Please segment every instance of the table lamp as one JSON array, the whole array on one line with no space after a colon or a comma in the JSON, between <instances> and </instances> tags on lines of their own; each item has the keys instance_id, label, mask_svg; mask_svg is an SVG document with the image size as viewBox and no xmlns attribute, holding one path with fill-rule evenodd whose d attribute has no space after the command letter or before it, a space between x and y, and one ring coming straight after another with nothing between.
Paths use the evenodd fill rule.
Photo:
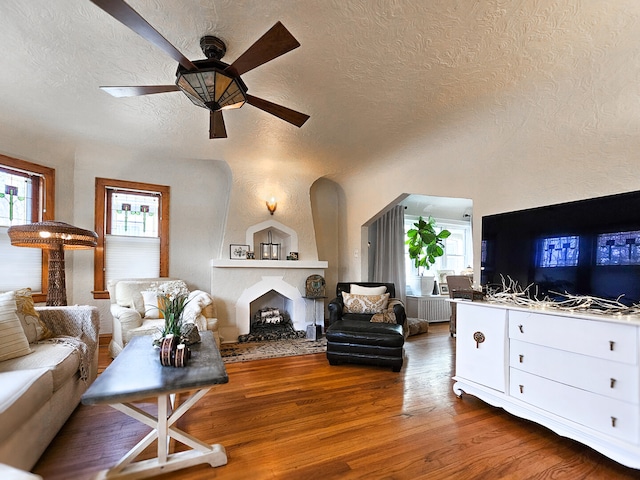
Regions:
<instances>
[{"instance_id":1,"label":"table lamp","mask_svg":"<svg viewBox=\"0 0 640 480\"><path fill-rule=\"evenodd\" d=\"M51 221L39 222L13 226L8 229L8 234L12 245L16 246L49 249L47 306L67 306L65 272L64 249L89 249L97 246L97 234L92 231L79 228L63 222Z\"/></svg>"}]
</instances>

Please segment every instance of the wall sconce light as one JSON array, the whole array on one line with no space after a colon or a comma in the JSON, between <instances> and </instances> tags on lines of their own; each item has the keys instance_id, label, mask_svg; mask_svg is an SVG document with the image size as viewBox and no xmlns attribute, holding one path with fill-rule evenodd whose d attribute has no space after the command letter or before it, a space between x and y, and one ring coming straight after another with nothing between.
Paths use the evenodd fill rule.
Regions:
<instances>
[{"instance_id":1,"label":"wall sconce light","mask_svg":"<svg viewBox=\"0 0 640 480\"><path fill-rule=\"evenodd\" d=\"M277 202L275 198L273 197L271 197L271 199L266 201L266 205L271 215L273 215L277 207Z\"/></svg>"}]
</instances>

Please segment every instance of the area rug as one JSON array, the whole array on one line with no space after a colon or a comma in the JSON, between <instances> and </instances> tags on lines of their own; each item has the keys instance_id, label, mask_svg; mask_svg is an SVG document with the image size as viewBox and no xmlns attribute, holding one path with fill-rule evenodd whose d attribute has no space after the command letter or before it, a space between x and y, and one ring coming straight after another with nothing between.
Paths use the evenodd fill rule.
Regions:
<instances>
[{"instance_id":1,"label":"area rug","mask_svg":"<svg viewBox=\"0 0 640 480\"><path fill-rule=\"evenodd\" d=\"M220 348L221 355L225 363L231 363L281 357L304 355L319 353L324 353L326 350L326 338L322 337L319 341L304 339L292 339L272 341L237 343L223 343Z\"/></svg>"}]
</instances>

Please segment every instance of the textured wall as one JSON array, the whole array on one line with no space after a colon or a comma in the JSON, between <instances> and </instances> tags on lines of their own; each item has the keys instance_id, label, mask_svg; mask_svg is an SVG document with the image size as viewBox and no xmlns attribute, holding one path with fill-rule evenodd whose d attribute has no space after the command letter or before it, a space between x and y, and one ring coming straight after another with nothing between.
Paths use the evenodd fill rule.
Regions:
<instances>
[{"instance_id":1,"label":"textured wall","mask_svg":"<svg viewBox=\"0 0 640 480\"><path fill-rule=\"evenodd\" d=\"M125 149L102 146L84 147L77 152L73 180L65 187L75 192L74 223L82 227L93 229L94 221L93 209L95 194L95 178L100 177L131 180L171 186L170 235L170 257L169 274L173 277L185 279L191 289L210 291L210 274L209 259L220 249L231 184L230 172L226 164L217 161L162 157L161 155L150 157ZM98 305L101 310L102 333L111 332L111 317L108 311L108 300L93 300L91 293L93 286L93 252L74 251L72 298L74 303Z\"/></svg>"},{"instance_id":2,"label":"textured wall","mask_svg":"<svg viewBox=\"0 0 640 480\"><path fill-rule=\"evenodd\" d=\"M302 47L245 75L251 93L311 114L311 120L300 130L249 106L225 115L229 139L218 142L207 140L207 114L179 95L153 95L142 98L114 99L97 89L102 84L165 84L173 81L175 62L84 0L61 2L6 0L0 16L0 42L5 48L0 64L0 152L57 168L57 219L89 227L93 223L92 178L98 175L169 184L194 215L172 221L172 274L193 275L199 287L206 286L210 258L226 258L229 243L243 243L246 227L269 218L263 200L273 194L280 201L275 218L299 232L301 258L317 258L317 252L339 253L339 263L330 262L327 278L360 279L363 247L362 226L403 192L473 199L475 248L478 259L480 218L485 214L638 189L637 159L640 146L640 2L633 0L483 0L350 0L265 2L130 0L137 8L190 58L201 58L197 42L202 33L218 32L229 43L228 60L232 61L274 22L281 19L300 41ZM84 251L69 254L74 301L83 302L93 283L86 278L93 258ZM320 178L335 182L335 193L323 188L326 203L311 203L310 188ZM314 208L323 204L321 224L335 226L336 234L313 224Z\"/></svg>"}]
</instances>

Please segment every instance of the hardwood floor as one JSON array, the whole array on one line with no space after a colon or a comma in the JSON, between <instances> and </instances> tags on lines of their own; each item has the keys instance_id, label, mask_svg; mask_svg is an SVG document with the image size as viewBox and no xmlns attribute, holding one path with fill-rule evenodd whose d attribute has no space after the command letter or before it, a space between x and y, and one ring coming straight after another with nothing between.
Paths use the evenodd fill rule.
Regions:
<instances>
[{"instance_id":1,"label":"hardwood floor","mask_svg":"<svg viewBox=\"0 0 640 480\"><path fill-rule=\"evenodd\" d=\"M262 479L526 479L639 479L640 471L627 468L574 441L563 438L536 424L517 418L468 395L459 400L451 391L455 353L447 324L432 324L429 333L408 338L405 365L399 374L387 369L353 365L329 366L324 354L228 364L229 384L215 386L180 422L178 426L206 442L225 445L229 464L213 469L207 466L199 466L157 477L161 479L204 479L219 478L229 480ZM107 406L86 406L80 405L33 470L47 480L90 479L92 473L111 466L148 432L148 428ZM150 402L142 407L153 410ZM144 454L154 456L149 448Z\"/></svg>"}]
</instances>

